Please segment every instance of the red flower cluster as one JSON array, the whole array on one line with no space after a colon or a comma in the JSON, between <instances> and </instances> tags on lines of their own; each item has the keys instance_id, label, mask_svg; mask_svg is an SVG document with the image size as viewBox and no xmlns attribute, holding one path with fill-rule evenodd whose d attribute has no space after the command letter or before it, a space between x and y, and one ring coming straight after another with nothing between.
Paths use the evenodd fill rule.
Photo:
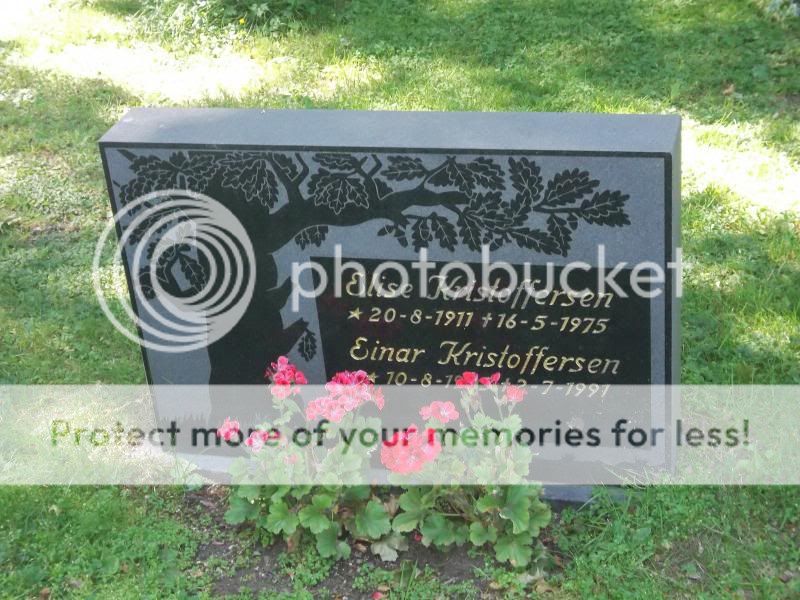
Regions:
<instances>
[{"instance_id":1,"label":"red flower cluster","mask_svg":"<svg viewBox=\"0 0 800 600\"><path fill-rule=\"evenodd\" d=\"M501 374L497 372L489 376L479 376L477 372L464 371L461 375L456 377L455 383L458 388L468 388L478 384L486 386L497 384L500 380Z\"/></svg>"},{"instance_id":2,"label":"red flower cluster","mask_svg":"<svg viewBox=\"0 0 800 600\"><path fill-rule=\"evenodd\" d=\"M306 384L307 380L305 376L296 366L292 364L286 356L280 356L276 362L271 363L271 367L265 371L265 378L272 383L270 390L273 395L279 398L285 398L298 390L292 386Z\"/></svg>"},{"instance_id":3,"label":"red flower cluster","mask_svg":"<svg viewBox=\"0 0 800 600\"><path fill-rule=\"evenodd\" d=\"M418 430L416 425L412 425L401 432L395 432L391 439L383 442L380 455L382 464L391 471L404 474L419 472L426 464L435 460L441 451L441 444L435 436L428 436Z\"/></svg>"},{"instance_id":4,"label":"red flower cluster","mask_svg":"<svg viewBox=\"0 0 800 600\"><path fill-rule=\"evenodd\" d=\"M308 420L324 418L332 422L340 422L347 413L353 411L366 402L374 402L380 410L384 405L383 393L380 388L376 388L364 370L358 371L345 371L337 373L325 387L327 395L310 402L306 408L306 416Z\"/></svg>"},{"instance_id":5,"label":"red flower cluster","mask_svg":"<svg viewBox=\"0 0 800 600\"><path fill-rule=\"evenodd\" d=\"M420 410L420 415L425 419L435 419L444 424L450 421L456 420L459 418L459 414L453 403L449 401L445 402L437 401L433 401L430 405L422 407Z\"/></svg>"}]
</instances>

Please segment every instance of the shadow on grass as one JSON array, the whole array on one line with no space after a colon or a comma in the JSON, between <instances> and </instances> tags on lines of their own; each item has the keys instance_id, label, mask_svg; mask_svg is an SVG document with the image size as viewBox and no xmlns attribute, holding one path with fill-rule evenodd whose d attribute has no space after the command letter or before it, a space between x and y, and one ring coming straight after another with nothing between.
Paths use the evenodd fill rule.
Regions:
<instances>
[{"instance_id":1,"label":"shadow on grass","mask_svg":"<svg viewBox=\"0 0 800 600\"><path fill-rule=\"evenodd\" d=\"M355 107L392 106L449 110L592 111L605 112L658 112L675 108L705 122L740 120L758 122L767 141L799 158L800 134L795 125L800 116L800 19L772 20L754 3L724 0L712 3L635 2L631 0L598 0L594 2L551 2L522 0L461 2L418 0L367 1L351 0L329 10L296 18L301 31L286 38L287 49L304 40L322 42L332 56L352 55L377 61L384 78L360 89L346 91L332 100L297 97L266 99L280 106ZM117 14L138 4L131 0L101 0L93 6Z\"/></svg>"},{"instance_id":2,"label":"shadow on grass","mask_svg":"<svg viewBox=\"0 0 800 600\"><path fill-rule=\"evenodd\" d=\"M14 99L0 104L0 121L3 125L0 141L0 156L4 156L0 217L11 224L0 233L0 363L0 383L90 382L101 381L124 383L142 381L137 348L113 331L96 302L88 274L99 228L104 225L109 206L96 141L116 119L122 107L137 100L121 89L98 80L80 80L5 64L0 79L0 90ZM0 48L0 57L4 59L11 45Z\"/></svg>"},{"instance_id":3,"label":"shadow on grass","mask_svg":"<svg viewBox=\"0 0 800 600\"><path fill-rule=\"evenodd\" d=\"M792 215L763 217L755 222L730 192L710 189L684 198L684 247L688 270L684 278L684 295L682 303L683 379L685 383L750 384L800 383L800 232Z\"/></svg>"},{"instance_id":4,"label":"shadow on grass","mask_svg":"<svg viewBox=\"0 0 800 600\"><path fill-rule=\"evenodd\" d=\"M117 16L121 17L132 16L139 12L142 8L142 0L93 0L90 6L94 9L113 16Z\"/></svg>"},{"instance_id":5,"label":"shadow on grass","mask_svg":"<svg viewBox=\"0 0 800 600\"><path fill-rule=\"evenodd\" d=\"M330 46L327 50L376 61L383 78L353 91L346 91L331 100L271 98L279 105L362 108L378 106L448 110L655 112L677 109L703 122L749 121L759 125L764 141L800 159L800 132L796 124L800 116L800 20L772 21L755 4L730 1L676 5L666 2L641 3L630 0L599 0L595 2L534 2L510 0L501 4L485 1L467 3L396 0L392 2L362 2L353 0L327 31L328 39L313 38Z\"/></svg>"},{"instance_id":6,"label":"shadow on grass","mask_svg":"<svg viewBox=\"0 0 800 600\"><path fill-rule=\"evenodd\" d=\"M592 3L507 1L501 5L492 2L442 3L406 0L380 4L351 2L347 27L349 43L366 54L381 57L404 55L442 59L466 67L486 67L475 71L474 84L506 88L506 108L587 110L610 99L619 103L631 102L631 108L645 108L651 103L690 110L702 118L721 119L733 112L749 118L769 117L777 110L798 111L798 104L790 99L800 91L800 75L796 67L800 23L770 21L755 5L729 1L677 7L671 3L641 3L630 0L600 0ZM736 91L725 96L725 88L732 83Z\"/></svg>"},{"instance_id":7,"label":"shadow on grass","mask_svg":"<svg viewBox=\"0 0 800 600\"><path fill-rule=\"evenodd\" d=\"M84 151L96 152L96 141L118 118L122 107L140 103L136 98L121 88L102 80L81 79L5 64L0 85L7 90L22 90L26 92L17 102L0 104L0 116L3 120L4 139L0 141L0 150L6 154L35 150L55 150L66 147ZM0 51L0 59L5 59L5 52Z\"/></svg>"}]
</instances>

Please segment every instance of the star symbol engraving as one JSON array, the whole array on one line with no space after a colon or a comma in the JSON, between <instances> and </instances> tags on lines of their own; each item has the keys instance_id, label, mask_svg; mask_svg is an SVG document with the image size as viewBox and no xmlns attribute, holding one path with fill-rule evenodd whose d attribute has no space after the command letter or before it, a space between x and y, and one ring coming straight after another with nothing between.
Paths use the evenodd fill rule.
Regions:
<instances>
[{"instance_id":1,"label":"star symbol engraving","mask_svg":"<svg viewBox=\"0 0 800 600\"><path fill-rule=\"evenodd\" d=\"M348 320L351 319L359 320L361 316L362 312L360 308L359 309L358 307L354 309L349 311Z\"/></svg>"}]
</instances>

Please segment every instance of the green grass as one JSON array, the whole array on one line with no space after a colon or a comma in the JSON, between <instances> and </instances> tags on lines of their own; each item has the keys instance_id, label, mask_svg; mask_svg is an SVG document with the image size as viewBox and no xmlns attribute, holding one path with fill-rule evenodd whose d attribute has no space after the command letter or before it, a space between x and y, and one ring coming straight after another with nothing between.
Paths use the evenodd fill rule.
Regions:
<instances>
[{"instance_id":1,"label":"green grass","mask_svg":"<svg viewBox=\"0 0 800 600\"><path fill-rule=\"evenodd\" d=\"M144 380L138 348L109 328L90 286L91 255L109 211L95 141L128 107L146 103L242 106L468 110L678 111L698 124L698 152L715 149L784 164L779 171L750 173L750 182L770 189L797 176L800 144L800 19L777 19L763 11L764 2L665 0L654 1L536 2L436 1L346 2L332 15L299 21L275 34L236 26L233 40L181 47L180 37L166 39L153 22L137 27L135 1L65 3L59 13L43 9L0 42L0 383L139 383ZM538 565L544 572L517 573L489 564L470 581L443 582L431 570L366 569L356 581L364 593L384 585L396 597L462 596L477 584L494 593L521 597L550 590L557 597L789 597L798 595L800 492L795 488L727 488L652 488L639 491L628 505L604 501L566 514L550 533L562 564ZM800 218L770 209L731 169L709 185L684 162L683 229L687 268L684 280L682 378L689 383L800 383ZM210 566L199 576L194 558L201 536L229 539L210 518L200 534L181 513L180 492L167 490L89 488L1 488L0 493L0 587L3 597L35 597L46 587L56 596L128 598L211 594L217 579L231 576L234 564ZM211 88L185 89L224 79L231 68L214 69L216 56L226 51L259 70L261 77L216 93ZM280 570L309 585L333 567L304 552L281 559ZM175 69L200 59L208 61L207 77L172 86ZM111 69L99 70L91 61L115 47ZM63 53L86 47L86 66ZM140 64L150 77L137 78L126 70Z\"/></svg>"},{"instance_id":2,"label":"green grass","mask_svg":"<svg viewBox=\"0 0 800 600\"><path fill-rule=\"evenodd\" d=\"M25 488L4 488L2 492L2 520L0 524L0 580L3 598L23 598L38 594L46 588L55 597L141 598L143 593L162 590L164 594L175 596L195 590L181 574L192 562L199 541L189 529L172 517L179 494L167 489L29 487Z\"/></svg>"},{"instance_id":3,"label":"green grass","mask_svg":"<svg viewBox=\"0 0 800 600\"><path fill-rule=\"evenodd\" d=\"M620 504L604 500L588 509L566 512L556 533L558 545L572 561L561 579L563 589L585 597L607 594L634 597L660 597L664 595L684 597L747 597L768 598L787 597L800 593L800 581L795 579L787 584L780 579L786 570L795 570L800 560L800 546L797 542L800 522L800 500L796 491L786 488L645 488L634 501Z\"/></svg>"},{"instance_id":4,"label":"green grass","mask_svg":"<svg viewBox=\"0 0 800 600\"><path fill-rule=\"evenodd\" d=\"M708 188L702 192L685 196L683 207L684 249L687 266L683 283L684 287L682 326L682 381L693 384L771 384L800 382L800 242L800 226L795 215L776 216L765 212L753 217L731 191Z\"/></svg>"}]
</instances>

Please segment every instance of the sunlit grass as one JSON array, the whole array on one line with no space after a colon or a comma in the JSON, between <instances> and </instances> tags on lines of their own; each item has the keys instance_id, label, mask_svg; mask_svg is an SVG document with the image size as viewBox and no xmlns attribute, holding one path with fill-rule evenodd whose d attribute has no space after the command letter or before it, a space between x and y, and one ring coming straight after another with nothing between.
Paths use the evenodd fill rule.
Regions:
<instances>
[{"instance_id":1,"label":"sunlit grass","mask_svg":"<svg viewBox=\"0 0 800 600\"><path fill-rule=\"evenodd\" d=\"M117 333L102 314L91 287L91 257L110 212L95 141L130 107L144 104L383 109L656 112L679 111L685 118L683 154L683 242L687 264L682 312L682 378L689 383L800 383L800 104L800 22L769 17L760 2L613 1L545 3L442 0L344 3L334 19L302 22L276 36L243 29L230 38L209 37L188 45L158 30L158 23L136 26L136 2L7 2L0 28L0 383L141 383L144 378L138 347ZM798 592L796 579L783 583L784 571L798 572L798 492L791 489L648 489L629 507L605 502L570 517L552 533L570 563L547 583L564 596L720 596L789 597ZM64 596L130 597L163 595L164 589L211 590L208 578L188 587L195 541L177 518L175 497L141 491L43 489L0 489L0 584L10 597L37 596L45 586ZM298 559L297 571L314 569L311 562Z\"/></svg>"}]
</instances>

